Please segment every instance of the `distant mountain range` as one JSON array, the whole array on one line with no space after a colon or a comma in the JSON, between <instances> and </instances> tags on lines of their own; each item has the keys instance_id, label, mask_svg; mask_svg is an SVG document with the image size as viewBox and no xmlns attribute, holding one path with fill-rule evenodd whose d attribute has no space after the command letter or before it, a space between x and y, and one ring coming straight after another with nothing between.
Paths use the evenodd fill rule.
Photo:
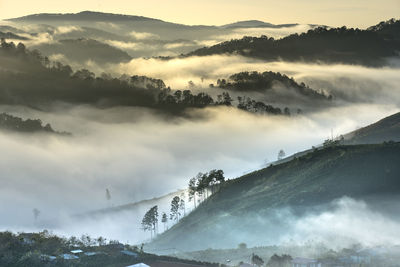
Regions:
<instances>
[{"instance_id":1,"label":"distant mountain range","mask_svg":"<svg viewBox=\"0 0 400 267\"><path fill-rule=\"evenodd\" d=\"M400 193L400 182L398 178L400 174L400 143L391 142L385 143L381 142L392 140L400 135L399 125L400 117L400 112L377 123L359 130L352 139L354 143L373 140L382 144L356 145L334 145L312 150L275 165L248 174L225 183L220 190L205 201L195 210L169 230L162 234L147 246L149 250L160 250L174 246L177 250L184 251L196 250L210 248L226 248L233 247L242 242L250 244L265 243L269 240L277 240L289 227L285 210L290 209L293 213L289 216L300 216L307 212L317 212L329 209L331 201L345 196L368 201L373 200L374 205L379 208L380 212L385 212L385 207L378 204L380 199L387 199Z\"/></svg>"},{"instance_id":2,"label":"distant mountain range","mask_svg":"<svg viewBox=\"0 0 400 267\"><path fill-rule=\"evenodd\" d=\"M259 28L266 27L273 28L292 27L299 25L297 24L281 24L277 25L261 21L257 20L247 20L245 21L239 21L237 22L224 25L223 25L220 27L227 28Z\"/></svg>"},{"instance_id":3,"label":"distant mountain range","mask_svg":"<svg viewBox=\"0 0 400 267\"><path fill-rule=\"evenodd\" d=\"M83 11L78 13L43 13L35 14L14 18L6 19L9 21L17 22L54 21L88 21L93 22L97 21L122 23L129 22L151 22L168 23L178 25L184 25L181 24L166 22L162 20L158 19L140 16L119 14L108 13L89 11ZM286 27L291 27L299 25L297 24L279 24L277 25L257 20L248 20L244 21L240 21L220 26L222 28L240 28L263 27L277 28ZM195 25L197 26L192 27L219 27L217 26Z\"/></svg>"}]
</instances>

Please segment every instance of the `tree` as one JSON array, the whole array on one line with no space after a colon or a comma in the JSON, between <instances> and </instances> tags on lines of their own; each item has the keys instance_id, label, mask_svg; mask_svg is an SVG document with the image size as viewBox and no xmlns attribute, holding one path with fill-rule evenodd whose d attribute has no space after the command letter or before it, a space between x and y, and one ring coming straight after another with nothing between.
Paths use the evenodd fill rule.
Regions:
<instances>
[{"instance_id":1,"label":"tree","mask_svg":"<svg viewBox=\"0 0 400 267\"><path fill-rule=\"evenodd\" d=\"M251 259L252 264L254 264L258 266L262 266L264 263L264 262L261 257L260 257L257 255L253 253Z\"/></svg>"},{"instance_id":2,"label":"tree","mask_svg":"<svg viewBox=\"0 0 400 267\"><path fill-rule=\"evenodd\" d=\"M189 190L189 201L194 200L194 208L196 208L196 191L197 193L196 178L194 177L189 180L188 188Z\"/></svg>"},{"instance_id":3,"label":"tree","mask_svg":"<svg viewBox=\"0 0 400 267\"><path fill-rule=\"evenodd\" d=\"M111 195L109 190L107 187L106 192L106 197L107 201L110 201L111 199Z\"/></svg>"},{"instance_id":4,"label":"tree","mask_svg":"<svg viewBox=\"0 0 400 267\"><path fill-rule=\"evenodd\" d=\"M247 249L247 244L243 242L239 244L238 247L238 248L242 250Z\"/></svg>"},{"instance_id":5,"label":"tree","mask_svg":"<svg viewBox=\"0 0 400 267\"><path fill-rule=\"evenodd\" d=\"M33 209L33 214L35 222L36 222L40 214L40 210L39 210L36 208Z\"/></svg>"},{"instance_id":6,"label":"tree","mask_svg":"<svg viewBox=\"0 0 400 267\"><path fill-rule=\"evenodd\" d=\"M286 155L284 151L281 149L278 154L278 158L277 156L278 160L279 160L283 159Z\"/></svg>"},{"instance_id":7,"label":"tree","mask_svg":"<svg viewBox=\"0 0 400 267\"><path fill-rule=\"evenodd\" d=\"M156 235L158 222L158 206L156 205L147 211L142 220L142 223L141 223L143 231L150 231L151 235L151 239L153 235L153 232L155 236Z\"/></svg>"},{"instance_id":8,"label":"tree","mask_svg":"<svg viewBox=\"0 0 400 267\"><path fill-rule=\"evenodd\" d=\"M223 170L214 170L216 169L212 170L208 173L207 182L207 186L210 187L211 187L212 195L215 191L215 186L221 184L225 181L224 173Z\"/></svg>"},{"instance_id":9,"label":"tree","mask_svg":"<svg viewBox=\"0 0 400 267\"><path fill-rule=\"evenodd\" d=\"M180 212L179 210L180 200L179 196L175 196L172 200L171 202L170 219L176 221L178 221L179 220Z\"/></svg>"},{"instance_id":10,"label":"tree","mask_svg":"<svg viewBox=\"0 0 400 267\"><path fill-rule=\"evenodd\" d=\"M164 212L163 211L162 218L161 220L164 225L164 232L167 228L167 224L168 220L167 214Z\"/></svg>"},{"instance_id":11,"label":"tree","mask_svg":"<svg viewBox=\"0 0 400 267\"><path fill-rule=\"evenodd\" d=\"M281 256L274 254L269 260L267 264L267 266L272 267L287 267L291 266L292 257L290 255L284 254Z\"/></svg>"},{"instance_id":12,"label":"tree","mask_svg":"<svg viewBox=\"0 0 400 267\"><path fill-rule=\"evenodd\" d=\"M185 201L182 197L180 198L179 209L181 213L180 213L181 215L185 216Z\"/></svg>"}]
</instances>

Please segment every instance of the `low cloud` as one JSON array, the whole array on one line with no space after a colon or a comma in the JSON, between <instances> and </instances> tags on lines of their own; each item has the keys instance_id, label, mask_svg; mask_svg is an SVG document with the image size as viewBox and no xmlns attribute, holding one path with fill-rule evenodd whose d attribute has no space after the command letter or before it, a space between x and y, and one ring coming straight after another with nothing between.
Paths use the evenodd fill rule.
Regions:
<instances>
[{"instance_id":1,"label":"low cloud","mask_svg":"<svg viewBox=\"0 0 400 267\"><path fill-rule=\"evenodd\" d=\"M322 243L331 248L338 249L356 244L362 244L363 246L400 245L400 223L399 218L394 218L371 208L366 202L345 197L334 201L332 209L315 214L309 215L299 219L295 219L295 221L289 235L283 237L284 242L294 242L298 244L303 245L311 240L315 243ZM389 205L396 207L395 200L391 204L385 203L386 209Z\"/></svg>"},{"instance_id":2,"label":"low cloud","mask_svg":"<svg viewBox=\"0 0 400 267\"><path fill-rule=\"evenodd\" d=\"M161 38L156 34L147 32L139 32L133 31L129 33L130 36L137 40L144 40L153 39L157 39Z\"/></svg>"},{"instance_id":3,"label":"low cloud","mask_svg":"<svg viewBox=\"0 0 400 267\"><path fill-rule=\"evenodd\" d=\"M56 34L65 34L77 31L80 32L84 31L83 30L81 27L77 26L60 26L56 28L54 32Z\"/></svg>"},{"instance_id":4,"label":"low cloud","mask_svg":"<svg viewBox=\"0 0 400 267\"><path fill-rule=\"evenodd\" d=\"M14 106L2 106L1 111L25 118L40 118L43 122L50 123L56 130L72 132L73 137L64 137L49 135L24 135L1 131L0 145L7 153L0 157L1 178L0 202L10 204L1 206L0 212L2 219L0 229L30 229L36 227L33 223L32 208L38 208L41 212L42 228L64 230L50 222L68 215L106 207L105 189L109 188L112 193L113 205L124 204L168 193L186 187L188 180L200 171L207 171L214 168L223 169L229 178L238 177L244 173L265 166L275 159L279 150L283 148L288 155L311 147L322 142L330 133L330 129L339 134L354 130L357 126L368 124L395 112L396 108L391 106L360 105L343 108L333 108L323 113L314 114L310 117L296 116L290 118L279 116L259 116L229 108L211 108L195 111L197 119L178 118L173 120L167 120L145 109L129 108L96 109L88 106L56 108L51 113ZM138 215L136 223L140 220L142 215Z\"/></svg>"}]
</instances>

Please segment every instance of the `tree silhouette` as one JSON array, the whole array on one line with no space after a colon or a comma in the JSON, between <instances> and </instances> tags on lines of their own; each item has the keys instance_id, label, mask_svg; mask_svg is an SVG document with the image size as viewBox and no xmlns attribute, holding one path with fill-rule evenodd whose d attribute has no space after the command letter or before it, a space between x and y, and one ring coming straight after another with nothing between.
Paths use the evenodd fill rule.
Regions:
<instances>
[{"instance_id":1,"label":"tree silhouette","mask_svg":"<svg viewBox=\"0 0 400 267\"><path fill-rule=\"evenodd\" d=\"M158 205L154 206L147 211L144 216L141 223L143 232L144 231L150 231L151 235L151 239L153 236L153 232L155 237L157 232L158 218Z\"/></svg>"},{"instance_id":2,"label":"tree silhouette","mask_svg":"<svg viewBox=\"0 0 400 267\"><path fill-rule=\"evenodd\" d=\"M171 220L178 221L179 219L180 213L179 209L180 205L180 200L179 196L175 196L172 200L171 203L170 218Z\"/></svg>"},{"instance_id":3,"label":"tree silhouette","mask_svg":"<svg viewBox=\"0 0 400 267\"><path fill-rule=\"evenodd\" d=\"M279 160L283 159L286 155L284 151L281 149L278 153L278 157L277 155L278 160Z\"/></svg>"},{"instance_id":4,"label":"tree silhouette","mask_svg":"<svg viewBox=\"0 0 400 267\"><path fill-rule=\"evenodd\" d=\"M167 224L168 220L167 214L164 212L163 211L162 218L161 220L164 225L164 232L167 228Z\"/></svg>"}]
</instances>

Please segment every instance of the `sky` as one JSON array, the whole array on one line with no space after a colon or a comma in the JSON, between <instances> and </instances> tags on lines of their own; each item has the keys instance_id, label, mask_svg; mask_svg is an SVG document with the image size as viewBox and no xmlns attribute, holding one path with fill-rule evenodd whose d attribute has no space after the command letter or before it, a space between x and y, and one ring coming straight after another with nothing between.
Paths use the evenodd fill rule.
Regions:
<instances>
[{"instance_id":1,"label":"sky","mask_svg":"<svg viewBox=\"0 0 400 267\"><path fill-rule=\"evenodd\" d=\"M220 25L242 20L256 19L276 24L283 23L312 23L333 26L345 26L364 28L376 24L381 21L393 18L399 18L400 10L400 0L337 0L333 1L323 0L197 0L171 0L167 1L153 0L142 1L132 0L71 0L67 1L61 0L39 0L35 1L27 0L20 1L10 0L0 0L0 19L17 17L34 13L73 13L88 10L136 15L151 17L178 23L189 24Z\"/></svg>"}]
</instances>

